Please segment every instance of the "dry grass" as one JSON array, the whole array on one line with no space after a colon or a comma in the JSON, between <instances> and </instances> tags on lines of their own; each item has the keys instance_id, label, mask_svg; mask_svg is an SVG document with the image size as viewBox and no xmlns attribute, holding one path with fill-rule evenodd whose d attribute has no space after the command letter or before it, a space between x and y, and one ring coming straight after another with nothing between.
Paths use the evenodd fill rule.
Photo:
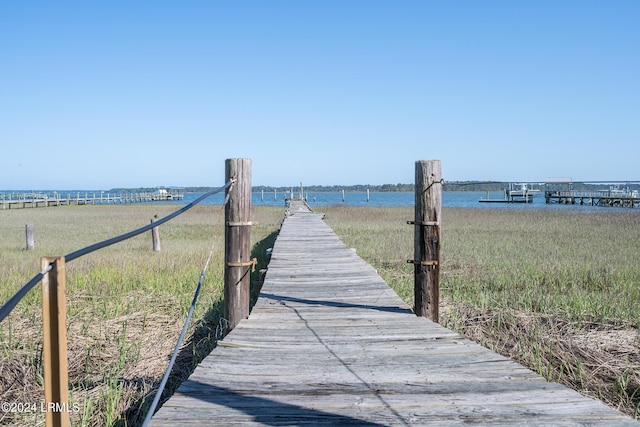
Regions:
<instances>
[{"instance_id":1,"label":"dry grass","mask_svg":"<svg viewBox=\"0 0 640 427\"><path fill-rule=\"evenodd\" d=\"M443 211L442 323L556 381L561 382L637 417L640 397L638 320L640 316L640 266L636 261L640 246L640 219L636 212L595 212L583 215L565 211L526 211L447 209ZM221 332L222 258L222 230L216 228L219 206L199 206L161 227L162 253L152 253L150 235L142 236L79 259L67 265L69 357L72 400L79 410L72 413L73 425L104 426L139 425L166 366L188 308L201 269L213 241L216 249L187 339L169 385L174 388L214 346ZM44 255L61 255L148 223L151 217L165 215L175 207L154 205L128 205L25 209L0 212L0 300L4 301L39 269L39 258ZM407 302L412 303L413 269L405 261L413 256L413 228L405 224L413 215L411 208L335 207L322 208L331 227L364 257ZM0 326L0 401L41 404L42 386L40 293L36 288ZM254 210L253 220L260 223L252 229L254 256L260 257L273 241L284 209L261 207ZM0 413L0 425L44 425L41 412L16 414ZM24 224L35 223L36 251L24 251Z\"/></svg>"},{"instance_id":2,"label":"dry grass","mask_svg":"<svg viewBox=\"0 0 640 427\"><path fill-rule=\"evenodd\" d=\"M214 347L225 327L221 318L223 286L223 229L219 222L220 206L197 206L160 227L162 253L153 253L150 233L101 250L67 264L67 285L69 373L73 425L94 426L138 425L143 418L166 367L181 329L201 271L213 243L215 249L191 325L168 386L169 391L190 374L199 361ZM0 301L5 301L39 270L40 256L63 255L85 246L145 225L155 216L162 217L177 208L165 205L123 205L119 206L79 206L0 211ZM0 425L25 426L44 425L44 418L39 406L44 402L43 392L41 292L37 286L0 325L0 401L28 403L37 409L14 413L0 412ZM282 218L283 208L262 208L254 211L253 243L256 250L263 252ZM24 225L35 223L36 250L25 251Z\"/></svg>"},{"instance_id":3,"label":"dry grass","mask_svg":"<svg viewBox=\"0 0 640 427\"><path fill-rule=\"evenodd\" d=\"M513 359L535 371L549 380L561 383L637 418L640 388L640 350L638 330L629 326L599 322L570 322L561 316L551 316L511 310L490 310L475 308L460 304L443 304L441 309L445 312L442 323L493 350Z\"/></svg>"}]
</instances>

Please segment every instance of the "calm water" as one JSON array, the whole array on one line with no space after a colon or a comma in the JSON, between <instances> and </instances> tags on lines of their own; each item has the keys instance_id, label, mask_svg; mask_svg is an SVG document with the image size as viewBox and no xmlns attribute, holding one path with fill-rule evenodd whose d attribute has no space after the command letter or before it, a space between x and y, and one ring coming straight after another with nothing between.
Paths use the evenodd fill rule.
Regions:
<instances>
[{"instance_id":1,"label":"calm water","mask_svg":"<svg viewBox=\"0 0 640 427\"><path fill-rule=\"evenodd\" d=\"M368 202L366 192L345 192L344 199L341 192L322 192L314 193L310 192L307 196L307 200L310 206L322 206L343 204L353 206L414 206L414 192L370 192ZM443 193L443 206L476 207L488 204L477 202L482 197L486 197L486 193ZM275 194L272 192L268 193L254 192L252 196L252 206L284 206L284 198L289 197L289 193L280 192ZM204 200L202 204L221 204L224 198L223 194L216 194ZM204 193L186 193L182 202L186 204L192 202ZM294 196L298 197L298 194L294 192ZM541 198L543 206L545 200Z\"/></svg>"},{"instance_id":2,"label":"calm water","mask_svg":"<svg viewBox=\"0 0 640 427\"><path fill-rule=\"evenodd\" d=\"M489 193L485 192L443 192L442 199L443 207L453 207L491 209L554 209L588 211L601 211L605 210L622 211L629 210L625 208L592 207L590 206L546 204L543 194L534 195L532 203L480 203L479 199L495 199L499 200L503 198L503 191ZM414 192L370 192L368 200L367 193L363 192L345 192L343 200L343 192L310 192L306 195L310 207L318 207L332 205L363 206L414 206ZM257 206L284 206L284 198L289 196L289 192L263 192L254 192L252 196L252 205ZM186 193L182 201L148 202L159 204L189 204L205 193ZM210 196L200 204L218 205L223 202L224 194L220 193ZM96 195L99 197L100 191L83 191L74 190L58 192L92 196ZM7 198L9 194L14 199L19 192L0 191ZM53 197L53 191L43 191L46 193ZM294 196L298 197L300 193L294 192Z\"/></svg>"},{"instance_id":3,"label":"calm water","mask_svg":"<svg viewBox=\"0 0 640 427\"><path fill-rule=\"evenodd\" d=\"M315 193L311 192L306 196L310 207L333 205L364 206L414 206L414 192L370 192L368 202L366 192L345 192L344 200L341 192L321 192ZM612 209L619 212L622 208L591 207L587 206L547 205L543 195L539 194L533 197L533 202L528 204L520 203L509 204L505 203L480 203L479 199L487 199L487 192L443 192L442 199L443 207L454 207L492 209L534 209L595 210L599 211ZM274 192L266 193L257 192L252 194L252 205L257 206L284 206L284 197L288 197L288 193L279 192L274 196ZM223 194L216 194L204 200L202 204L221 204L224 198ZM187 193L182 203L186 204L191 202L204 193ZM503 192L489 192L489 199L503 199ZM159 202L163 203L177 203L175 202ZM295 197L299 194L294 192Z\"/></svg>"}]
</instances>

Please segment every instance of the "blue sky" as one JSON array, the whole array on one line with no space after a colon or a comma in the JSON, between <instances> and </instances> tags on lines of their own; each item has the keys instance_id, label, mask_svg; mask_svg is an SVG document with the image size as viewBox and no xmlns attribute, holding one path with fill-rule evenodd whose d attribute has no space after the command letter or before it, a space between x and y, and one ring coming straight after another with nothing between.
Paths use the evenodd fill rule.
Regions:
<instances>
[{"instance_id":1,"label":"blue sky","mask_svg":"<svg viewBox=\"0 0 640 427\"><path fill-rule=\"evenodd\" d=\"M640 180L640 1L587 1L276 1L210 1L0 2L0 189L102 189L147 186L219 186L224 179L224 159L245 156L253 160L253 185L290 186L298 183L328 185L411 183L414 179L414 162L423 159L441 159L445 180L539 181L551 177L570 177L576 180Z\"/></svg>"}]
</instances>

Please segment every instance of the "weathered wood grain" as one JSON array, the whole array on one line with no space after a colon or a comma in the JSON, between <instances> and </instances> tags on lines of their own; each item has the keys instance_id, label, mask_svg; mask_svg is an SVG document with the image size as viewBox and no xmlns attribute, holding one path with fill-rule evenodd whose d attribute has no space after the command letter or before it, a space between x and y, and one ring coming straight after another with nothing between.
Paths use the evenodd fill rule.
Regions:
<instances>
[{"instance_id":1,"label":"weathered wood grain","mask_svg":"<svg viewBox=\"0 0 640 427\"><path fill-rule=\"evenodd\" d=\"M260 297L248 319L242 321L211 353L154 416L151 426L198 425L249 426L312 425L412 426L417 425L442 426L469 425L600 426L639 425L636 421L602 404L556 383L551 383L528 369L412 312L368 264L347 248L322 220L322 216L292 205L276 242Z\"/></svg>"},{"instance_id":2,"label":"weathered wood grain","mask_svg":"<svg viewBox=\"0 0 640 427\"><path fill-rule=\"evenodd\" d=\"M229 200L225 209L225 246L224 287L224 316L227 320L229 328L234 328L240 320L248 318L250 303L250 258L251 250L250 235L251 189L251 160L242 158L226 159L225 166L225 183L232 179L237 179L235 183L227 189Z\"/></svg>"}]
</instances>

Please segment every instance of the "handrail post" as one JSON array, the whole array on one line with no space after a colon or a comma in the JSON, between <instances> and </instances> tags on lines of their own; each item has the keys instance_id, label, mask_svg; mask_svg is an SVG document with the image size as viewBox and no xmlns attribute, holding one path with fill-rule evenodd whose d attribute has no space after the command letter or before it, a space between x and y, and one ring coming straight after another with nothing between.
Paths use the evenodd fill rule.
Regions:
<instances>
[{"instance_id":1,"label":"handrail post","mask_svg":"<svg viewBox=\"0 0 640 427\"><path fill-rule=\"evenodd\" d=\"M238 180L226 190L229 198L225 211L225 257L224 280L224 317L229 323L229 328L233 329L240 321L248 317L250 305L250 271L252 264L250 260L251 250L250 244L251 186L251 159L242 158L226 159L225 168L225 183L234 177Z\"/></svg>"},{"instance_id":2,"label":"handrail post","mask_svg":"<svg viewBox=\"0 0 640 427\"><path fill-rule=\"evenodd\" d=\"M415 189L414 266L414 298L416 315L426 317L435 322L439 321L439 286L441 207L442 189L441 166L440 160L416 161L415 178Z\"/></svg>"},{"instance_id":3,"label":"handrail post","mask_svg":"<svg viewBox=\"0 0 640 427\"><path fill-rule=\"evenodd\" d=\"M43 304L43 351L46 423L46 427L68 427L70 422L69 411L68 371L67 350L66 315L65 266L65 257L44 257L40 259L43 271L52 264L52 269L42 278Z\"/></svg>"},{"instance_id":4,"label":"handrail post","mask_svg":"<svg viewBox=\"0 0 640 427\"><path fill-rule=\"evenodd\" d=\"M26 238L26 249L29 250L34 250L35 246L35 237L34 224L26 224L25 226Z\"/></svg>"},{"instance_id":5,"label":"handrail post","mask_svg":"<svg viewBox=\"0 0 640 427\"><path fill-rule=\"evenodd\" d=\"M156 252L160 252L161 250L160 236L159 232L159 228L160 227L156 226L152 228L152 243L153 251ZM151 218L151 223L153 223L155 219Z\"/></svg>"}]
</instances>

